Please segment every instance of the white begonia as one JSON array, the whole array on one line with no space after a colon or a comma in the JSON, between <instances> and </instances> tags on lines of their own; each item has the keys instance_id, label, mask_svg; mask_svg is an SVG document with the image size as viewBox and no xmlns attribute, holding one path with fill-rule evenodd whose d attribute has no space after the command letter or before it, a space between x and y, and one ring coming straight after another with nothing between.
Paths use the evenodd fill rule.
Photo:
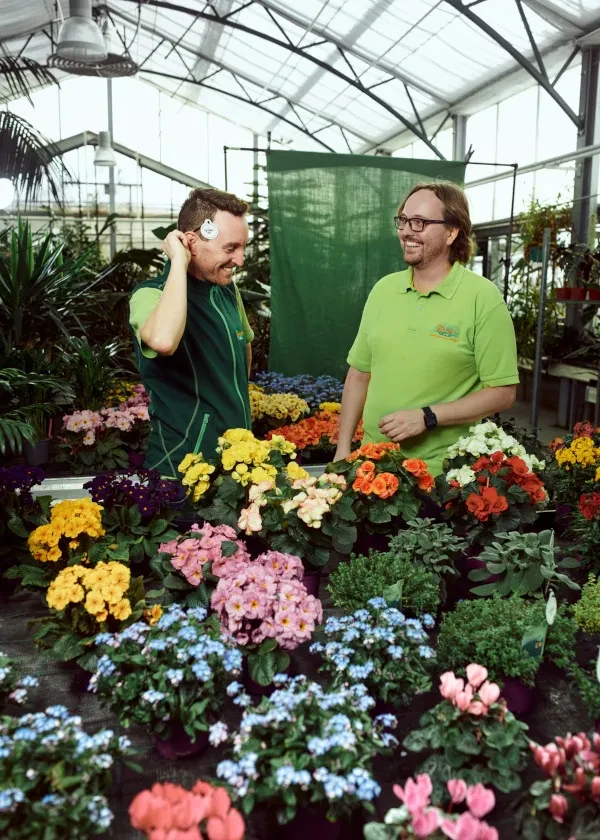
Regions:
<instances>
[{"instance_id":1,"label":"white begonia","mask_svg":"<svg viewBox=\"0 0 600 840\"><path fill-rule=\"evenodd\" d=\"M449 482L454 481L458 482L461 487L463 487L476 480L476 473L468 466L463 466L462 468L450 470L446 477Z\"/></svg>"},{"instance_id":2,"label":"white begonia","mask_svg":"<svg viewBox=\"0 0 600 840\"><path fill-rule=\"evenodd\" d=\"M468 453L475 456L480 456L486 454L490 451L485 439L479 437L475 437L470 439L466 448Z\"/></svg>"}]
</instances>

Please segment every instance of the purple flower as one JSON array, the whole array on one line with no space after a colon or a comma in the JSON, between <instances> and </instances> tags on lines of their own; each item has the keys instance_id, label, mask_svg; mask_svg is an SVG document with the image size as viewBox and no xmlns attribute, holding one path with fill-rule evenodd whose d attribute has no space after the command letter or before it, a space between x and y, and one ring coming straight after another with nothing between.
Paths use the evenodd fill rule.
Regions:
<instances>
[{"instance_id":1,"label":"purple flower","mask_svg":"<svg viewBox=\"0 0 600 840\"><path fill-rule=\"evenodd\" d=\"M83 486L89 490L93 501L103 505L108 511L116 506L123 506L129 509L137 507L144 521L148 521L156 514L166 509L179 498L181 492L179 483L163 480L157 470L130 470L124 473L107 473L96 477ZM139 479L139 483L134 483L129 476L136 475Z\"/></svg>"}]
</instances>

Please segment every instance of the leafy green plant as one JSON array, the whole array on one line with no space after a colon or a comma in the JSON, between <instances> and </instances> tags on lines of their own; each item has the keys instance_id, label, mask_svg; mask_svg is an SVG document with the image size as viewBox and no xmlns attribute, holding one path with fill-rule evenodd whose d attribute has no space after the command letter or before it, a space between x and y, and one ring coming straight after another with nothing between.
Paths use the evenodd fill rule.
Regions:
<instances>
[{"instance_id":1,"label":"leafy green plant","mask_svg":"<svg viewBox=\"0 0 600 840\"><path fill-rule=\"evenodd\" d=\"M492 598L459 602L453 612L446 614L441 622L437 648L438 663L441 669L457 670L472 662L479 662L489 670L491 679L497 680L511 675L532 686L542 658L540 645L523 645L525 634L543 637L546 624L544 604L514 596L503 600L496 593ZM548 628L543 656L562 668L567 668L572 660L575 644L576 624L567 614L567 608L563 605L559 610L553 625Z\"/></svg>"},{"instance_id":2,"label":"leafy green plant","mask_svg":"<svg viewBox=\"0 0 600 840\"><path fill-rule=\"evenodd\" d=\"M242 654L231 641L225 641L221 636L219 624L214 615L206 621L206 610L199 608L186 611L174 605L167 609L152 627L140 621L117 634L101 633L96 640L102 651L96 670L90 682L90 689L97 694L102 704L114 712L126 728L132 723L141 725L160 738L168 738L176 727L181 727L192 738L220 719L227 696L227 687L233 678L241 673Z\"/></svg>"},{"instance_id":3,"label":"leafy green plant","mask_svg":"<svg viewBox=\"0 0 600 840\"><path fill-rule=\"evenodd\" d=\"M595 721L600 720L600 684L596 676L595 671L596 662L593 659L587 669L574 662L568 669L568 675L572 681L572 686L581 698L591 719Z\"/></svg>"},{"instance_id":4,"label":"leafy green plant","mask_svg":"<svg viewBox=\"0 0 600 840\"><path fill-rule=\"evenodd\" d=\"M524 596L529 595L540 598L546 597L553 584L562 583L573 589L581 588L558 568L575 568L579 566L579 560L569 557L560 560L561 549L554 546L554 532L549 530L536 533L526 533L512 532L496 534L495 541L486 546L477 558L486 564L485 568L472 570L468 576L471 581L484 581L496 575L498 579L472 588L473 594L484 596L490 595L496 592L503 597L512 594Z\"/></svg>"},{"instance_id":5,"label":"leafy green plant","mask_svg":"<svg viewBox=\"0 0 600 840\"><path fill-rule=\"evenodd\" d=\"M449 779L458 778L469 784L492 784L504 794L521 787L520 771L525 767L528 751L527 725L516 719L499 698L500 691L497 685L487 681L487 670L476 664L470 664L467 669L467 680L455 677L454 673L444 673L439 690L445 700L420 718L420 729L414 730L404 739L403 746L411 752L431 751L430 755L420 767L418 773L429 773L435 797L442 797Z\"/></svg>"},{"instance_id":6,"label":"leafy green plant","mask_svg":"<svg viewBox=\"0 0 600 840\"><path fill-rule=\"evenodd\" d=\"M348 612L352 612L365 606L372 597L383 596L391 603L399 602L402 610L415 614L436 613L440 602L439 580L433 572L405 556L391 551L385 552L370 551L368 556L360 555L352 555L348 561L341 561L335 570L330 576L328 588L335 606ZM390 592L391 587L398 587ZM400 597L393 595L398 592Z\"/></svg>"},{"instance_id":7,"label":"leafy green plant","mask_svg":"<svg viewBox=\"0 0 600 840\"><path fill-rule=\"evenodd\" d=\"M390 542L389 549L391 553L409 558L413 562L423 566L440 578L447 574L456 576L455 560L467 549L469 542L460 537L445 523L436 523L433 519L425 517L421 519L412 519L408 521L406 530L400 530Z\"/></svg>"},{"instance_id":8,"label":"leafy green plant","mask_svg":"<svg viewBox=\"0 0 600 840\"><path fill-rule=\"evenodd\" d=\"M97 410L106 405L108 396L116 378L125 376L127 372L119 363L119 358L125 349L125 344L117 340L106 341L100 346L91 346L87 338L72 337L68 344L66 362L70 369L70 377L76 393L75 405L92 410Z\"/></svg>"},{"instance_id":9,"label":"leafy green plant","mask_svg":"<svg viewBox=\"0 0 600 840\"><path fill-rule=\"evenodd\" d=\"M44 473L40 468L20 466L0 468L0 572L29 558L27 541L32 531L48 519L51 496L33 497L30 491L33 486L44 481Z\"/></svg>"},{"instance_id":10,"label":"leafy green plant","mask_svg":"<svg viewBox=\"0 0 600 840\"><path fill-rule=\"evenodd\" d=\"M583 588L580 600L575 605L573 609L574 618L579 628L585 632L596 635L600 635L600 579L594 574L589 574L587 582Z\"/></svg>"}]
</instances>

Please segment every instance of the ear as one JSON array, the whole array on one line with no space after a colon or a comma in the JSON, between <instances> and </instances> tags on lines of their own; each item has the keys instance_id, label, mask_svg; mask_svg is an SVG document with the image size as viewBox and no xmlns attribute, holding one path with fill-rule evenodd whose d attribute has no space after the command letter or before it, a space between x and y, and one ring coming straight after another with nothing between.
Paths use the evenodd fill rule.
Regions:
<instances>
[{"instance_id":1,"label":"ear","mask_svg":"<svg viewBox=\"0 0 600 840\"><path fill-rule=\"evenodd\" d=\"M189 249L192 255L196 254L198 246L198 238L194 232L189 231L184 234L186 239Z\"/></svg>"},{"instance_id":2,"label":"ear","mask_svg":"<svg viewBox=\"0 0 600 840\"><path fill-rule=\"evenodd\" d=\"M458 236L460 231L459 228L452 228L449 233L447 239L447 245L450 246L454 243Z\"/></svg>"}]
</instances>

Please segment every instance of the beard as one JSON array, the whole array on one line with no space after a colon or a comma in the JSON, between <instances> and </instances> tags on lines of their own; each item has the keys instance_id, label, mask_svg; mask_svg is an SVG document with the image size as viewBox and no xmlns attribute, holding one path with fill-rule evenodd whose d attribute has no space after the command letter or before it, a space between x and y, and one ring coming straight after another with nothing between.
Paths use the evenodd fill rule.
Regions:
<instances>
[{"instance_id":1,"label":"beard","mask_svg":"<svg viewBox=\"0 0 600 840\"><path fill-rule=\"evenodd\" d=\"M443 242L419 242L419 247L413 248L406 246L402 242L404 261L410 266L423 268L435 262L441 257L445 256L447 252L447 245Z\"/></svg>"}]
</instances>

